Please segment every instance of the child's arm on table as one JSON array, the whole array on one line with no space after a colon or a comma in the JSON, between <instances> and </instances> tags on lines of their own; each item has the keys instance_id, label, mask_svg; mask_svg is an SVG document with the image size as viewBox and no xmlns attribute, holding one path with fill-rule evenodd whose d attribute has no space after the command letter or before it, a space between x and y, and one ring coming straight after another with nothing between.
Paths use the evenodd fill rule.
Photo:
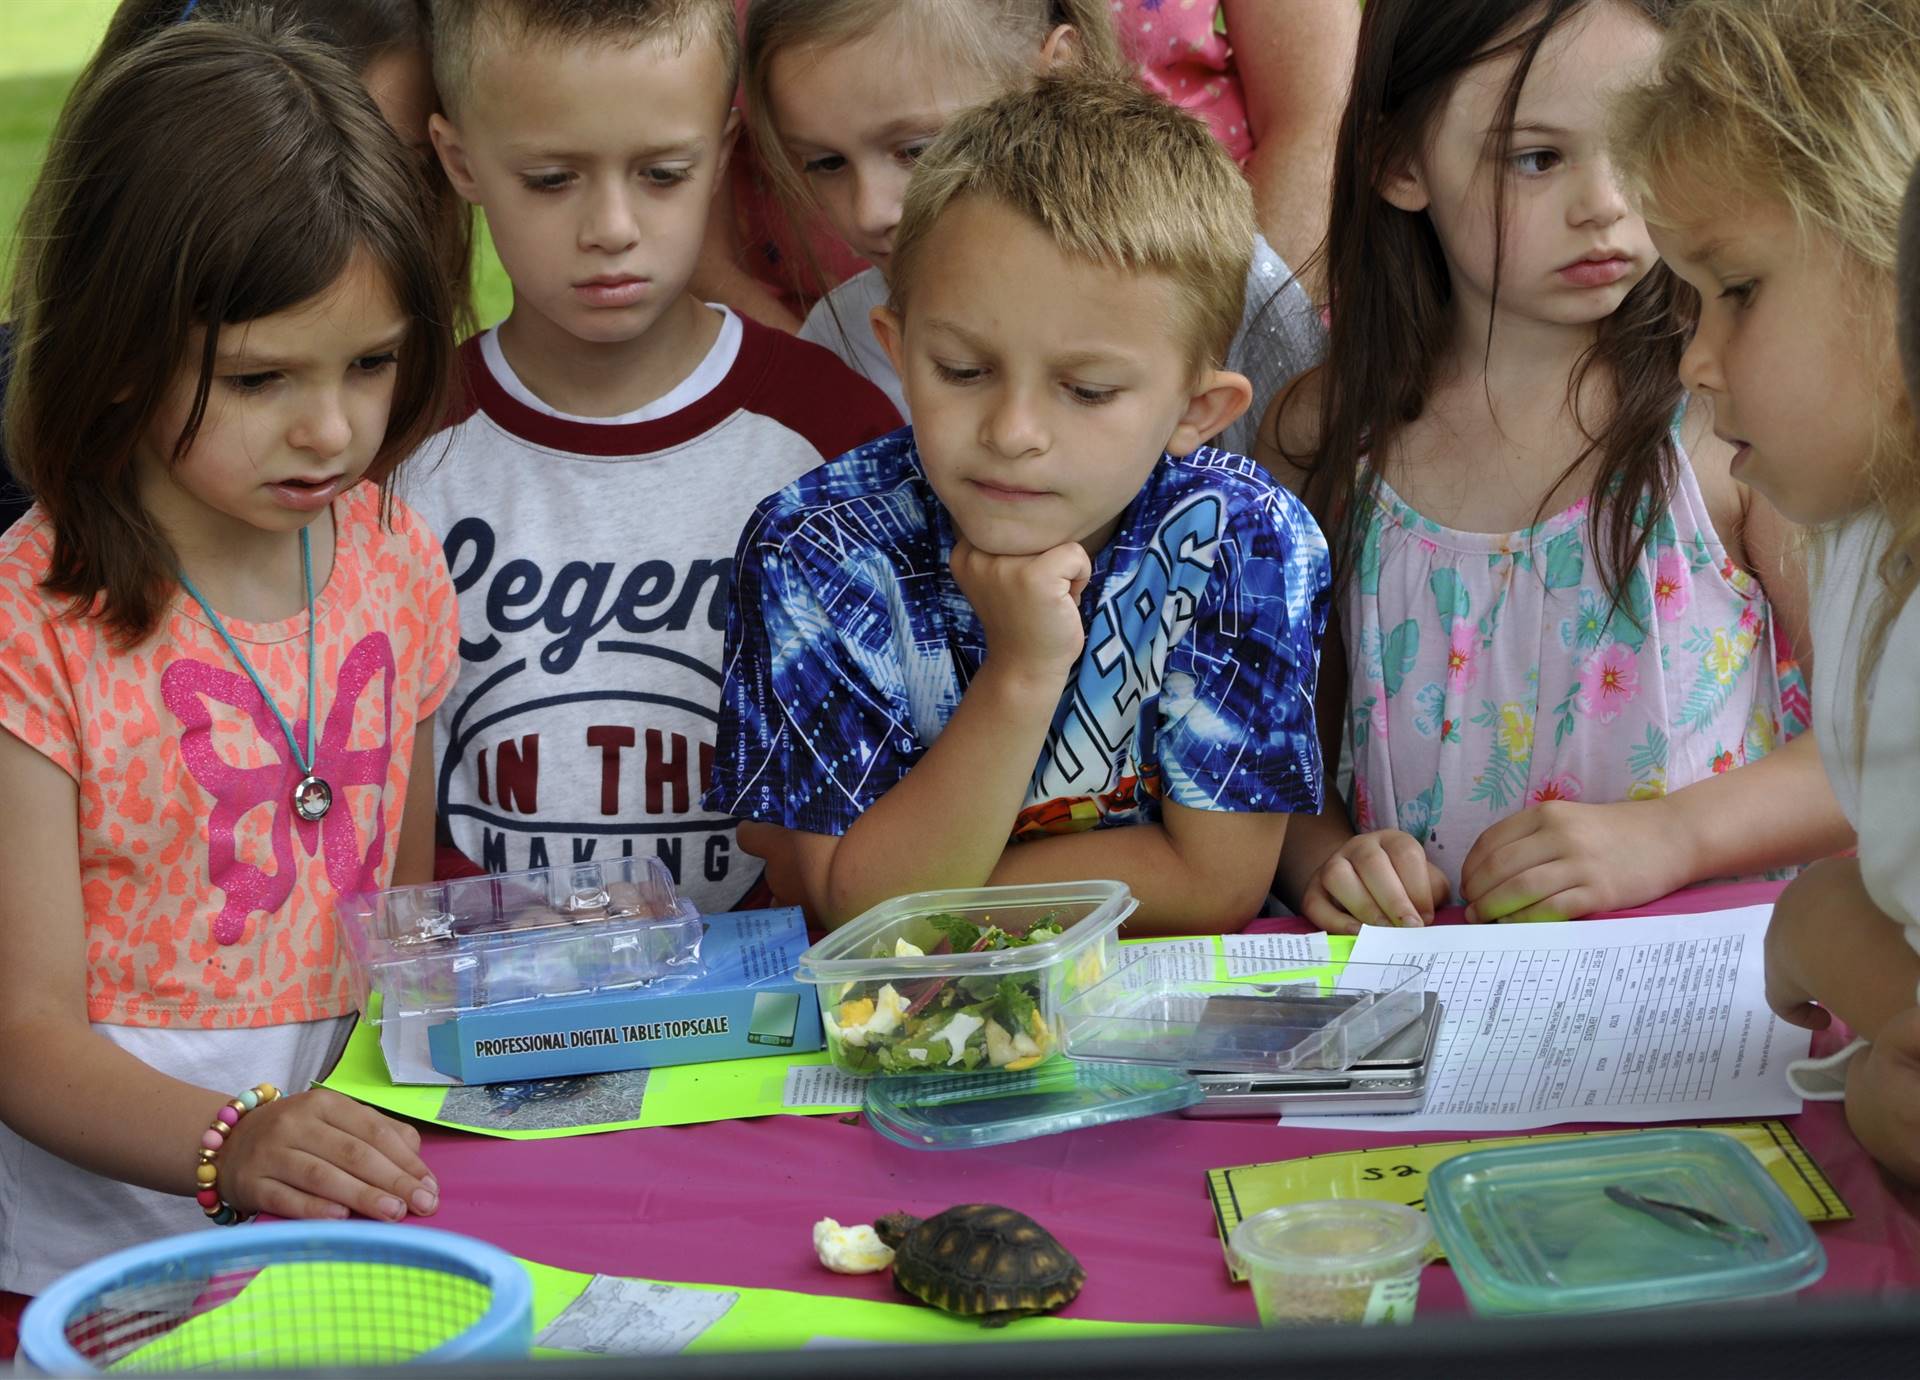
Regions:
<instances>
[{"instance_id":1,"label":"child's arm on table","mask_svg":"<svg viewBox=\"0 0 1920 1380\"><path fill-rule=\"evenodd\" d=\"M1356 834L1349 806L1333 783L1346 733L1349 681L1338 607L1330 608L1320 656L1316 711L1327 784L1320 813L1295 816L1287 830L1275 885L1283 900L1320 929L1334 933L1355 934L1362 923L1416 926L1429 922L1451 893L1444 872L1429 861L1419 840L1397 828ZM1274 396L1257 436L1254 457L1270 476L1306 500L1309 474L1294 459L1315 453L1322 374L1314 369ZM1321 505L1309 504L1323 529L1340 530Z\"/></svg>"},{"instance_id":2,"label":"child's arm on table","mask_svg":"<svg viewBox=\"0 0 1920 1380\"><path fill-rule=\"evenodd\" d=\"M1073 542L1033 557L990 556L961 541L952 559L954 575L986 630L988 653L947 725L911 770L838 837L761 824L741 826L741 846L766 858L775 894L800 901L820 923L837 926L884 899L920 890L1076 877L1110 877L1129 882L1141 900L1142 929L1224 928L1258 914L1286 822L1285 815L1234 815L1165 805L1162 824L1037 840L1012 848L1007 844L1062 693L1085 642L1077 602L1091 568L1084 550Z\"/></svg>"},{"instance_id":3,"label":"child's arm on table","mask_svg":"<svg viewBox=\"0 0 1920 1380\"><path fill-rule=\"evenodd\" d=\"M0 798L9 802L9 822L0 833L0 1050L0 1121L44 1150L92 1172L163 1192L190 1193L194 1152L219 1107L258 1078L236 1068L233 1088L208 1091L166 1076L90 1030L85 987L88 961L75 820L81 807L75 783L61 768L8 732L0 730ZM348 1207L367 1216L394 1219L437 1207L437 1192L418 1153L418 1131L331 1092L316 1089L267 1104L242 1118L220 1153L220 1188L226 1200L244 1211L265 1210L286 1217L344 1216Z\"/></svg>"},{"instance_id":4,"label":"child's arm on table","mask_svg":"<svg viewBox=\"0 0 1920 1380\"><path fill-rule=\"evenodd\" d=\"M1552 801L1506 818L1482 833L1462 865L1462 891L1470 920L1558 919L1635 906L1707 878L1743 875L1832 855L1854 846L1854 835L1832 791L1810 731L1751 764L1699 781L1661 799L1593 805ZM1761 580L1776 620L1805 671L1811 675L1804 566L1792 557L1797 532L1769 503L1743 487L1741 532L1747 567ZM1753 655L1770 655L1763 645Z\"/></svg>"},{"instance_id":5,"label":"child's arm on table","mask_svg":"<svg viewBox=\"0 0 1920 1380\"><path fill-rule=\"evenodd\" d=\"M1890 1173L1909 1183L1920 1185L1920 1007L1914 1007L1895 1017L1881 1028L1878 1039L1848 1062L1845 1107L1848 1124L1866 1151Z\"/></svg>"},{"instance_id":6,"label":"child's arm on table","mask_svg":"<svg viewBox=\"0 0 1920 1380\"><path fill-rule=\"evenodd\" d=\"M1836 1015L1864 1039L1877 1040L1883 1027L1914 1006L1920 987L1920 954L1908 943L1902 923L1881 910L1867 890L1858 858L1832 858L1811 866L1779 896L1766 936L1767 1001L1782 1018L1812 1029L1825 1028Z\"/></svg>"},{"instance_id":7,"label":"child's arm on table","mask_svg":"<svg viewBox=\"0 0 1920 1380\"><path fill-rule=\"evenodd\" d=\"M1289 816L1195 810L1164 802L1162 822L1043 838L1010 846L1005 840L1013 815L999 824L1000 853L985 872L949 873L910 882L877 882L868 905L917 890L1084 879L1111 879L1127 883L1140 905L1126 932L1132 936L1232 931L1259 914ZM799 904L830 928L858 914L865 906L833 911L830 874L852 835L834 837L761 824L740 825L741 847L766 859L768 883L779 900ZM918 823L921 838L935 839L964 825L949 802ZM938 744L884 800L883 806L924 770ZM986 818L976 811L972 823Z\"/></svg>"},{"instance_id":8,"label":"child's arm on table","mask_svg":"<svg viewBox=\"0 0 1920 1380\"><path fill-rule=\"evenodd\" d=\"M1280 894L1299 914L1325 932L1355 934L1363 923L1415 927L1428 923L1450 894L1445 873L1429 860L1420 841L1404 831L1392 829L1356 834L1347 804L1331 780L1330 770L1323 808L1317 815L1295 816L1287 830L1276 882ZM1321 655L1316 712L1324 762L1337 765L1344 736L1348 677L1337 613L1330 613Z\"/></svg>"}]
</instances>

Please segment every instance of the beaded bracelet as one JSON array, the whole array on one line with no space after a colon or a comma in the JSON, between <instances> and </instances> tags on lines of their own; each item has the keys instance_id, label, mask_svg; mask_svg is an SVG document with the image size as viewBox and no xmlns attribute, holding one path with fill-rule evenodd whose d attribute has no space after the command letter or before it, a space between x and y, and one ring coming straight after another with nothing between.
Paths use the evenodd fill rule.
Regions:
<instances>
[{"instance_id":1,"label":"beaded bracelet","mask_svg":"<svg viewBox=\"0 0 1920 1380\"><path fill-rule=\"evenodd\" d=\"M230 1225L242 1220L242 1214L225 1201L218 1188L218 1156L229 1133L244 1115L261 1105L275 1101L281 1094L273 1084L262 1083L232 1099L220 1109L201 1140L196 1171L196 1200L214 1225Z\"/></svg>"}]
</instances>

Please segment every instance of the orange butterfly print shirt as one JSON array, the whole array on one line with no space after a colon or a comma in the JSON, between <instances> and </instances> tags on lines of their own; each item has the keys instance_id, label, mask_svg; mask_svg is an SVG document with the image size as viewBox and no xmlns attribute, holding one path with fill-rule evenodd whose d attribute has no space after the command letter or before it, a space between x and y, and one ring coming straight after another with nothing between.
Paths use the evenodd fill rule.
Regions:
<instances>
[{"instance_id":1,"label":"orange butterfly print shirt","mask_svg":"<svg viewBox=\"0 0 1920 1380\"><path fill-rule=\"evenodd\" d=\"M339 895L390 884L417 724L429 722L457 671L456 597L438 543L420 519L398 502L383 527L376 488L362 484L335 502L335 565L315 600L315 772L333 788L333 809L317 824L299 820L290 801L300 770L273 713L197 604L178 592L154 636L130 650L117 650L94 620L69 615L67 599L40 588L52 551L52 527L38 508L0 539L0 725L66 771L76 782L89 1020L118 1025L211 1029L284 1024L336 1017L352 1010L346 952L334 919ZM265 625L223 620L305 748L308 684L306 613Z\"/></svg>"}]
</instances>

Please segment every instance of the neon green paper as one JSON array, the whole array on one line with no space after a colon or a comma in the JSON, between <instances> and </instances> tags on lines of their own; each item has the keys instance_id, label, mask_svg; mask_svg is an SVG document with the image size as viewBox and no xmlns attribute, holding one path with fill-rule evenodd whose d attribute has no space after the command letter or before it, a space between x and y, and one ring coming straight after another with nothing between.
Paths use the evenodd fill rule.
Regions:
<instances>
[{"instance_id":1,"label":"neon green paper","mask_svg":"<svg viewBox=\"0 0 1920 1380\"><path fill-rule=\"evenodd\" d=\"M772 1056L652 1069L649 1074L638 1118L602 1124L527 1130L471 1126L440 1116L449 1088L441 1086L395 1085L388 1076L376 1029L364 1022L357 1025L337 1066L321 1085L363 1102L414 1119L507 1139L538 1140L643 1127L687 1124L779 1114L828 1114L855 1110L853 1106L788 1108L782 1104L787 1070L797 1066L831 1063L826 1053Z\"/></svg>"},{"instance_id":2,"label":"neon green paper","mask_svg":"<svg viewBox=\"0 0 1920 1380\"><path fill-rule=\"evenodd\" d=\"M452 1339L483 1315L490 1301L485 1286L440 1272L390 1264L298 1261L267 1266L232 1298L130 1353L109 1367L117 1373L221 1368L255 1369L403 1364ZM915 1304L820 1296L785 1290L690 1284L671 1287L738 1294L738 1303L686 1349L697 1352L798 1348L817 1337L918 1344L1063 1339L1156 1333L1207 1333L1218 1328L1036 1317L995 1330ZM533 1330L536 1335L584 1293L594 1276L522 1260L533 1285ZM580 1354L535 1346L537 1357L568 1357Z\"/></svg>"},{"instance_id":3,"label":"neon green paper","mask_svg":"<svg viewBox=\"0 0 1920 1380\"><path fill-rule=\"evenodd\" d=\"M406 1363L459 1335L484 1315L491 1299L487 1285L439 1271L383 1263L295 1261L267 1266L232 1297L109 1365L116 1372L390 1365Z\"/></svg>"},{"instance_id":4,"label":"neon green paper","mask_svg":"<svg viewBox=\"0 0 1920 1380\"><path fill-rule=\"evenodd\" d=\"M396 1085L389 1079L376 1028L363 1020L354 1029L339 1063L321 1085L365 1103L410 1118L506 1139L537 1140L644 1127L681 1125L783 1114L813 1115L843 1114L857 1109L857 1104L789 1108L783 1103L786 1080L790 1068L831 1064L828 1053L770 1056L650 1069L637 1117L608 1123L528 1130L468 1125L441 1116L449 1088L431 1085ZM1221 981L1335 976L1351 951L1352 937L1328 936L1333 963L1322 967L1289 969L1274 974L1230 975L1222 936L1206 936L1214 951L1214 976ZM1124 941L1127 948L1164 942L1160 940Z\"/></svg>"},{"instance_id":5,"label":"neon green paper","mask_svg":"<svg viewBox=\"0 0 1920 1380\"><path fill-rule=\"evenodd\" d=\"M692 1290L738 1293L739 1301L716 1324L687 1347L687 1354L802 1347L815 1337L911 1344L1048 1340L1124 1335L1213 1333L1224 1329L1168 1324L1149 1324L1041 1317L1021 1319L996 1330L919 1305L815 1295L791 1291L707 1285L675 1285ZM524 1261L534 1284L534 1330L537 1335L587 1289L593 1276ZM575 1357L578 1353L535 1347L538 1357Z\"/></svg>"}]
</instances>

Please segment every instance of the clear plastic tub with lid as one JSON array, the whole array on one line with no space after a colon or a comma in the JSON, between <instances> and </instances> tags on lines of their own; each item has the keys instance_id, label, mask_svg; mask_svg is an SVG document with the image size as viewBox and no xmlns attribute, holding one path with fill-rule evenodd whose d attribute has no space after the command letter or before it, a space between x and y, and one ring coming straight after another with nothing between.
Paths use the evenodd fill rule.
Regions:
<instances>
[{"instance_id":1,"label":"clear plastic tub with lid","mask_svg":"<svg viewBox=\"0 0 1920 1380\"><path fill-rule=\"evenodd\" d=\"M1424 1214L1414 1207L1392 1202L1354 1199L1286 1204L1246 1218L1234 1228L1228 1250L1250 1280L1261 1321L1267 1327L1336 1324L1408 1323L1414 1315L1422 1270L1433 1256L1433 1232Z\"/></svg>"},{"instance_id":2,"label":"clear plastic tub with lid","mask_svg":"<svg viewBox=\"0 0 1920 1380\"><path fill-rule=\"evenodd\" d=\"M1476 1314L1505 1315L1613 1311L1762 1298L1794 1292L1821 1278L1826 1256L1808 1224L1750 1150L1728 1135L1701 1129L1671 1129L1489 1148L1462 1154L1435 1167L1428 1179L1426 1201L1434 1228Z\"/></svg>"},{"instance_id":3,"label":"clear plastic tub with lid","mask_svg":"<svg viewBox=\"0 0 1920 1380\"><path fill-rule=\"evenodd\" d=\"M1118 928L1138 905L1126 885L1111 880L931 891L899 897L874 907L810 948L800 959L798 977L819 987L827 1046L837 1067L855 1075L903 1075L1019 1072L1037 1066L1060 1048L1060 1012L1069 998L1104 978L1119 962Z\"/></svg>"},{"instance_id":4,"label":"clear plastic tub with lid","mask_svg":"<svg viewBox=\"0 0 1920 1380\"><path fill-rule=\"evenodd\" d=\"M1066 1053L1072 1058L1165 1066L1188 1070L1280 1074L1343 1071L1421 1016L1425 1006L1425 972L1418 966L1259 959L1260 971L1234 976L1196 975L1187 955L1159 952L1147 945L1106 978L1074 994L1062 1010Z\"/></svg>"},{"instance_id":5,"label":"clear plastic tub with lid","mask_svg":"<svg viewBox=\"0 0 1920 1380\"><path fill-rule=\"evenodd\" d=\"M379 1024L399 1018L434 1017L550 997L623 989L698 971L702 921L692 905L677 895L669 873L659 859L623 859L470 878L343 897L340 909L360 1009Z\"/></svg>"}]
</instances>

